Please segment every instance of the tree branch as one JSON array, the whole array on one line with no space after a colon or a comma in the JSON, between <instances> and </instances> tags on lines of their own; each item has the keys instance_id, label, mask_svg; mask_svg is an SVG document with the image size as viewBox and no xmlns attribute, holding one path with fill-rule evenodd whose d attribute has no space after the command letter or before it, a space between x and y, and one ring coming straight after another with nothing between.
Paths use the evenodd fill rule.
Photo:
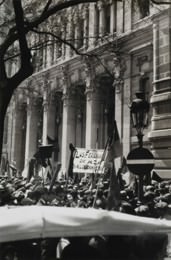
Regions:
<instances>
[{"instance_id":1,"label":"tree branch","mask_svg":"<svg viewBox=\"0 0 171 260\"><path fill-rule=\"evenodd\" d=\"M48 10L50 5L51 5L52 1L53 0L48 0L47 4L45 6L43 11L41 15L44 15L47 11Z\"/></svg>"},{"instance_id":2,"label":"tree branch","mask_svg":"<svg viewBox=\"0 0 171 260\"><path fill-rule=\"evenodd\" d=\"M69 40L62 39L58 36L51 32L43 31L41 31L34 29L31 30L36 33L41 34L49 35L55 38L59 41L65 44L66 45L67 45L73 50L74 50L77 55L83 56L92 57L96 58L101 65L102 65L105 70L110 76L113 80L113 75L103 63L98 55L92 53L82 52L81 52L76 48L75 47L70 41L69 43Z\"/></svg>"},{"instance_id":3,"label":"tree branch","mask_svg":"<svg viewBox=\"0 0 171 260\"><path fill-rule=\"evenodd\" d=\"M47 19L51 16L55 14L56 12L60 11L69 7L75 6L82 3L91 3L100 1L98 0L69 0L62 3L59 3L54 6L50 8L44 13L44 12L38 17L37 17L30 22L25 22L24 31L25 29L25 34L26 34L34 28L36 28ZM0 46L1 51L5 54L5 53L9 47L10 46L18 39L17 27L15 26L11 28L5 40ZM47 1L49 2L51 0Z\"/></svg>"},{"instance_id":4,"label":"tree branch","mask_svg":"<svg viewBox=\"0 0 171 260\"><path fill-rule=\"evenodd\" d=\"M13 4L14 8L15 16L16 27L18 32L19 43L21 55L21 66L22 68L26 67L26 68L31 66L31 55L30 50L29 50L27 41L25 32L24 23L24 18L23 9L21 4L21 0L13 0Z\"/></svg>"},{"instance_id":5,"label":"tree branch","mask_svg":"<svg viewBox=\"0 0 171 260\"><path fill-rule=\"evenodd\" d=\"M0 3L1 6L5 1L6 0L2 0Z\"/></svg>"},{"instance_id":6,"label":"tree branch","mask_svg":"<svg viewBox=\"0 0 171 260\"><path fill-rule=\"evenodd\" d=\"M31 62L31 55L30 51L28 47L25 31L24 24L24 16L22 7L21 2L21 0L13 0L14 11L15 15L16 28L18 32L18 38L20 50L21 60L21 66L19 70L11 79L12 81L13 79L13 85L11 85L11 88L15 89L26 77L30 76L33 72L33 68Z\"/></svg>"},{"instance_id":7,"label":"tree branch","mask_svg":"<svg viewBox=\"0 0 171 260\"><path fill-rule=\"evenodd\" d=\"M160 0L162 1L152 0L151 1L151 2L157 5L171 5L171 2L164 1Z\"/></svg>"},{"instance_id":8,"label":"tree branch","mask_svg":"<svg viewBox=\"0 0 171 260\"><path fill-rule=\"evenodd\" d=\"M37 27L37 25L38 25L57 12L65 9L69 7L71 7L82 3L86 3L97 2L100 0L67 0L69 1L65 1L61 3L59 3L52 7L48 9L45 13L43 12L40 16L30 23L31 26L33 27Z\"/></svg>"},{"instance_id":9,"label":"tree branch","mask_svg":"<svg viewBox=\"0 0 171 260\"><path fill-rule=\"evenodd\" d=\"M35 33L40 34L49 35L56 39L60 42L65 44L69 46L74 50L76 54L80 55L84 55L89 56L89 54L84 52L78 52L80 51L76 48L75 47L71 42L68 42L71 40L67 40L63 39L60 37L51 32L44 31L40 31L36 29L32 29L31 31L33 31Z\"/></svg>"},{"instance_id":10,"label":"tree branch","mask_svg":"<svg viewBox=\"0 0 171 260\"><path fill-rule=\"evenodd\" d=\"M0 79L2 80L6 80L7 78L7 76L5 68L5 63L3 53L0 52Z\"/></svg>"}]
</instances>

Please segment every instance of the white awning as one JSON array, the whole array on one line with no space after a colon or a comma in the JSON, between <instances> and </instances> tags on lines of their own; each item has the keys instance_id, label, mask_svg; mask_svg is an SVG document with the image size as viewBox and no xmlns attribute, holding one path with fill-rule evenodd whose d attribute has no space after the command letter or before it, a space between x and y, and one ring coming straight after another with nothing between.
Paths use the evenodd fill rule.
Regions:
<instances>
[{"instance_id":1,"label":"white awning","mask_svg":"<svg viewBox=\"0 0 171 260\"><path fill-rule=\"evenodd\" d=\"M71 208L44 206L22 206L20 207L11 207L13 208L3 207L0 208L0 242L20 240L37 238L54 237L86 236L101 235L115 235L128 234L126 235L140 234L145 232L156 233L158 232L171 233L171 221L165 220L141 217L126 214L118 212L97 209Z\"/></svg>"}]
</instances>

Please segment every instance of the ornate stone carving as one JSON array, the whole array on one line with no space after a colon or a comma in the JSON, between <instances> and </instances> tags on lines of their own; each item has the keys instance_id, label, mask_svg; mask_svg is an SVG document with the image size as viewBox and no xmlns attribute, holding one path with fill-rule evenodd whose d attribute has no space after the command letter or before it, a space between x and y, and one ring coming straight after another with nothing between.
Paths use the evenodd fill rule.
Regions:
<instances>
[{"instance_id":1,"label":"ornate stone carving","mask_svg":"<svg viewBox=\"0 0 171 260\"><path fill-rule=\"evenodd\" d=\"M82 13L83 19L84 19L88 18L89 6L89 4L85 4L83 8Z\"/></svg>"},{"instance_id":2,"label":"ornate stone carving","mask_svg":"<svg viewBox=\"0 0 171 260\"><path fill-rule=\"evenodd\" d=\"M99 10L100 12L104 7L104 1L100 0L102 1L97 2L97 7Z\"/></svg>"},{"instance_id":3,"label":"ornate stone carving","mask_svg":"<svg viewBox=\"0 0 171 260\"><path fill-rule=\"evenodd\" d=\"M124 82L123 78L125 70L126 70L126 67L125 60L118 56L115 56L113 59L114 66L113 73L114 78L113 85L114 89L115 87L116 93L120 93Z\"/></svg>"},{"instance_id":4,"label":"ornate stone carving","mask_svg":"<svg viewBox=\"0 0 171 260\"><path fill-rule=\"evenodd\" d=\"M95 80L95 76L96 76L93 63L90 59L91 58L85 57L84 60L84 68L86 79L85 77L86 87L85 94L88 94L90 92L94 92L95 90L95 85L96 87Z\"/></svg>"},{"instance_id":5,"label":"ornate stone carving","mask_svg":"<svg viewBox=\"0 0 171 260\"><path fill-rule=\"evenodd\" d=\"M73 95L74 97L76 92L75 88L72 87L70 77L68 74L68 66L61 66L62 79L63 83L63 94L62 99L64 103L64 106L69 104L69 100L73 98Z\"/></svg>"},{"instance_id":6,"label":"ornate stone carving","mask_svg":"<svg viewBox=\"0 0 171 260\"><path fill-rule=\"evenodd\" d=\"M62 76L63 91L63 95L66 95L67 94L67 90L69 85L69 79L68 75L67 70L68 67L62 65L60 68Z\"/></svg>"}]
</instances>

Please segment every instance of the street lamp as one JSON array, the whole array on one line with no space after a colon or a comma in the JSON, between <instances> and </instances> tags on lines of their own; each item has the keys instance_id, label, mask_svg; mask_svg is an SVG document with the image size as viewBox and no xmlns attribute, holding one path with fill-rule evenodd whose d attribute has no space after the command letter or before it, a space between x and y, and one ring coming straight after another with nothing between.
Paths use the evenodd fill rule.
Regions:
<instances>
[{"instance_id":1,"label":"street lamp","mask_svg":"<svg viewBox=\"0 0 171 260\"><path fill-rule=\"evenodd\" d=\"M147 100L145 100L145 93L140 91L138 92L136 92L136 99L133 100L131 105L130 107L131 117L132 123L134 128L136 128L139 147L142 147L143 145L143 132L144 128L148 126L148 115L150 106Z\"/></svg>"},{"instance_id":2,"label":"street lamp","mask_svg":"<svg viewBox=\"0 0 171 260\"><path fill-rule=\"evenodd\" d=\"M131 106L130 107L131 119L133 127L135 128L137 132L137 136L139 147L130 152L127 158L128 163L129 159L133 159L138 162L138 161L142 161L143 158L148 163L148 159L153 159L153 155L147 149L143 148L143 136L144 136L143 132L144 128L148 126L148 115L150 106L147 100L145 100L145 93L140 91L135 93L136 97L132 102ZM138 196L140 201L142 200L143 196L143 178L144 174L147 174L147 176L150 176L150 172L153 167L153 163L151 164L145 164L144 166L141 162L141 164L129 165L129 169L134 173L139 175L139 181ZM146 177L149 179L150 181L150 177Z\"/></svg>"}]
</instances>

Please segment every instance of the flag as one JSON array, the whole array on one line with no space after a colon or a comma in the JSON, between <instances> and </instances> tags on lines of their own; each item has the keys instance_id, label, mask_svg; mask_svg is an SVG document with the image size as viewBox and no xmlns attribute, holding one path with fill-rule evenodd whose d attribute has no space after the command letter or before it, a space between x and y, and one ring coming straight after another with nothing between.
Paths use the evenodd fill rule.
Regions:
<instances>
[{"instance_id":1,"label":"flag","mask_svg":"<svg viewBox=\"0 0 171 260\"><path fill-rule=\"evenodd\" d=\"M47 179L51 180L53 175L53 170L52 163L50 158L48 158L47 161L46 173Z\"/></svg>"},{"instance_id":2,"label":"flag","mask_svg":"<svg viewBox=\"0 0 171 260\"><path fill-rule=\"evenodd\" d=\"M120 193L120 186L118 182L118 180L116 174L114 163L113 162L112 168L110 170L110 180L108 196L107 207L108 210L117 210L115 211L119 210L120 202L121 204Z\"/></svg>"},{"instance_id":3,"label":"flag","mask_svg":"<svg viewBox=\"0 0 171 260\"><path fill-rule=\"evenodd\" d=\"M113 150L114 158L118 158L118 157L122 156L122 147L120 139L118 130L116 120L114 120L113 136L112 142L113 148Z\"/></svg>"},{"instance_id":4,"label":"flag","mask_svg":"<svg viewBox=\"0 0 171 260\"><path fill-rule=\"evenodd\" d=\"M117 178L116 171L114 163L114 159L120 157L122 154L121 144L117 127L116 121L114 121L112 134L109 136L105 154L104 159L104 166L110 174L110 183L109 187L108 200L107 207L110 211L112 209L117 210L119 209L120 201L120 186Z\"/></svg>"},{"instance_id":5,"label":"flag","mask_svg":"<svg viewBox=\"0 0 171 260\"><path fill-rule=\"evenodd\" d=\"M108 164L113 163L113 160L121 156L122 154L122 148L119 136L117 125L115 119L113 126L113 130L111 136L108 137L108 141L107 143L106 150L103 157L104 163L104 164Z\"/></svg>"},{"instance_id":6,"label":"flag","mask_svg":"<svg viewBox=\"0 0 171 260\"><path fill-rule=\"evenodd\" d=\"M152 175L151 179L157 181L157 182L161 182L164 180L156 173L157 172L153 170L152 173Z\"/></svg>"},{"instance_id":7,"label":"flag","mask_svg":"<svg viewBox=\"0 0 171 260\"><path fill-rule=\"evenodd\" d=\"M119 170L117 176L118 179L120 184L120 188L121 186L123 190L124 187L128 187L132 189L134 187L135 181L135 175L133 173L129 172L127 165L126 158L124 157L123 156L122 161L121 168Z\"/></svg>"}]
</instances>

